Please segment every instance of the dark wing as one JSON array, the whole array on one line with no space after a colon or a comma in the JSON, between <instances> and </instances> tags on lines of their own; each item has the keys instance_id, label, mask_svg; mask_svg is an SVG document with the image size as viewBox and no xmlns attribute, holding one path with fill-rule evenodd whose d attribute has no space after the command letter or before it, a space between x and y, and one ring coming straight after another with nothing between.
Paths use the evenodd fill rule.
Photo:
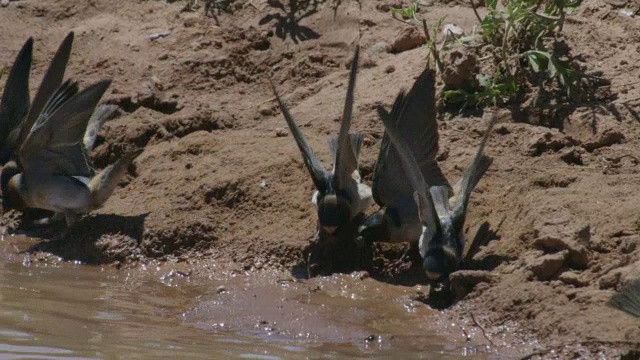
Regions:
<instances>
[{"instance_id":1,"label":"dark wing","mask_svg":"<svg viewBox=\"0 0 640 360\"><path fill-rule=\"evenodd\" d=\"M314 154L312 149L307 142L304 136L299 129L296 124L287 107L282 100L274 84L270 81L271 86L282 113L295 140L302 154L304 163L312 179L317 190L324 194L329 188L328 180L329 176L319 160Z\"/></svg>"},{"instance_id":2,"label":"dark wing","mask_svg":"<svg viewBox=\"0 0 640 360\"><path fill-rule=\"evenodd\" d=\"M83 143L87 151L92 151L94 146L97 135L100 130L109 117L113 114L118 107L117 105L99 105L95 110L90 119L84 135Z\"/></svg>"},{"instance_id":3,"label":"dark wing","mask_svg":"<svg viewBox=\"0 0 640 360\"><path fill-rule=\"evenodd\" d=\"M65 38L58 49L37 91L25 120L19 133L16 146L21 147L44 108L47 103L60 86L63 80L70 54L74 37L74 33L70 32Z\"/></svg>"},{"instance_id":4,"label":"dark wing","mask_svg":"<svg viewBox=\"0 0 640 360\"><path fill-rule=\"evenodd\" d=\"M28 113L30 104L29 85L29 77L32 60L33 38L29 38L25 43L18 54L12 67L8 75L7 79L0 103L0 147L3 157L10 157L15 149L11 140L15 141L15 138L11 139L10 135L18 127L20 123ZM2 158L2 165L10 158Z\"/></svg>"},{"instance_id":5,"label":"dark wing","mask_svg":"<svg viewBox=\"0 0 640 360\"><path fill-rule=\"evenodd\" d=\"M427 69L416 80L408 94L401 91L397 96L390 115L381 107L377 108L380 117L389 117L394 124L399 136L405 143L416 160L421 173L428 186L449 186L435 159L438 151L438 132L435 109L435 71ZM410 216L417 213L410 180L404 170L399 153L389 142L388 134L384 134L373 180L373 197L379 205L394 208L406 216Z\"/></svg>"},{"instance_id":6,"label":"dark wing","mask_svg":"<svg viewBox=\"0 0 640 360\"><path fill-rule=\"evenodd\" d=\"M111 80L104 80L90 86L78 93L77 84L67 81L57 90L49 100L28 135L20 150L19 156L26 174L46 174L90 177L94 174L83 143L83 139L89 120L102 96L110 84Z\"/></svg>"},{"instance_id":7,"label":"dark wing","mask_svg":"<svg viewBox=\"0 0 640 360\"><path fill-rule=\"evenodd\" d=\"M453 203L453 216L454 226L461 228L466 212L467 205L471 194L479 181L493 162L493 158L484 154L484 149L496 120L495 114L491 119L488 127L485 133L476 155L470 167L464 173L462 178L455 188L451 203Z\"/></svg>"},{"instance_id":8,"label":"dark wing","mask_svg":"<svg viewBox=\"0 0 640 360\"><path fill-rule=\"evenodd\" d=\"M359 133L355 132L349 134L351 146L354 151L355 156L357 161L358 161L363 140L363 135ZM332 158L334 170L335 173L336 162L337 160L338 144L339 140L336 136L329 141L329 147Z\"/></svg>"},{"instance_id":9,"label":"dark wing","mask_svg":"<svg viewBox=\"0 0 640 360\"><path fill-rule=\"evenodd\" d=\"M349 81L338 140L336 155L335 154L334 185L335 189L344 191L353 190L354 181L352 175L354 171L358 169L358 161L355 150L354 150L349 132L351 122L353 106L355 86L358 68L359 54L359 47L357 45L351 67Z\"/></svg>"},{"instance_id":10,"label":"dark wing","mask_svg":"<svg viewBox=\"0 0 640 360\"><path fill-rule=\"evenodd\" d=\"M414 157L411 150L401 137L398 125L394 122L392 117L384 113L380 113L387 134L392 145L399 154L399 158L403 168L403 172L407 177L414 192L415 202L418 206L418 213L422 222L427 228L426 238L430 241L436 229L433 207L427 184L419 169L418 163Z\"/></svg>"},{"instance_id":11,"label":"dark wing","mask_svg":"<svg viewBox=\"0 0 640 360\"><path fill-rule=\"evenodd\" d=\"M636 317L640 317L640 279L631 282L625 285L620 292L613 295L609 301L608 305L618 309Z\"/></svg>"}]
</instances>

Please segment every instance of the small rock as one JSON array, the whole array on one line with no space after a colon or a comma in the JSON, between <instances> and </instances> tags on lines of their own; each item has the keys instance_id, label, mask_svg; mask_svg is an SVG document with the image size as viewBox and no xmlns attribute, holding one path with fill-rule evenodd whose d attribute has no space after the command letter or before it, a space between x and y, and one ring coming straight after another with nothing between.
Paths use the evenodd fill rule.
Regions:
<instances>
[{"instance_id":1,"label":"small rock","mask_svg":"<svg viewBox=\"0 0 640 360\"><path fill-rule=\"evenodd\" d=\"M546 251L568 251L569 257L568 255L569 264L571 267L579 269L585 269L588 267L589 259L589 251L585 246L581 245L570 239L565 239L553 236L543 236L534 240L533 245L539 249Z\"/></svg>"},{"instance_id":2,"label":"small rock","mask_svg":"<svg viewBox=\"0 0 640 360\"><path fill-rule=\"evenodd\" d=\"M570 285L572 285L576 287L583 287L589 285L589 282L581 277L579 273L572 271L566 271L559 275L558 279L564 283Z\"/></svg>"},{"instance_id":3,"label":"small rock","mask_svg":"<svg viewBox=\"0 0 640 360\"><path fill-rule=\"evenodd\" d=\"M227 289L223 286L218 286L216 290L216 293L219 294L226 293L227 291Z\"/></svg>"},{"instance_id":4,"label":"small rock","mask_svg":"<svg viewBox=\"0 0 640 360\"><path fill-rule=\"evenodd\" d=\"M619 270L615 270L608 273L599 279L599 289L603 290L608 289L615 289L620 281L621 276L621 272Z\"/></svg>"},{"instance_id":5,"label":"small rock","mask_svg":"<svg viewBox=\"0 0 640 360\"><path fill-rule=\"evenodd\" d=\"M388 74L395 72L396 69L394 65L389 65L385 67L384 72Z\"/></svg>"},{"instance_id":6,"label":"small rock","mask_svg":"<svg viewBox=\"0 0 640 360\"><path fill-rule=\"evenodd\" d=\"M0 6L5 7L7 7L9 5L10 1L8 0L1 0L0 2Z\"/></svg>"},{"instance_id":7,"label":"small rock","mask_svg":"<svg viewBox=\"0 0 640 360\"><path fill-rule=\"evenodd\" d=\"M460 270L451 274L449 278L452 290L459 301L461 299L473 290L476 285L482 283L490 283L494 280L494 276L489 271L475 270Z\"/></svg>"},{"instance_id":8,"label":"small rock","mask_svg":"<svg viewBox=\"0 0 640 360\"><path fill-rule=\"evenodd\" d=\"M596 149L609 146L616 144L622 143L625 139L624 134L620 131L616 129L608 129L596 135L593 138L586 142L583 145L586 150L590 152Z\"/></svg>"},{"instance_id":9,"label":"small rock","mask_svg":"<svg viewBox=\"0 0 640 360\"><path fill-rule=\"evenodd\" d=\"M274 108L268 105L262 105L258 110L261 115L266 116L273 116L275 113Z\"/></svg>"},{"instance_id":10,"label":"small rock","mask_svg":"<svg viewBox=\"0 0 640 360\"><path fill-rule=\"evenodd\" d=\"M426 39L425 35L420 32L417 28L412 26L402 28L398 33L392 44L391 48L393 53L398 53L410 50L418 47L426 43Z\"/></svg>"},{"instance_id":11,"label":"small rock","mask_svg":"<svg viewBox=\"0 0 640 360\"><path fill-rule=\"evenodd\" d=\"M363 280L369 278L370 276L368 272L366 271L357 271L352 273L351 272L351 277L359 280Z\"/></svg>"},{"instance_id":12,"label":"small rock","mask_svg":"<svg viewBox=\"0 0 640 360\"><path fill-rule=\"evenodd\" d=\"M164 31L157 33L151 34L148 36L151 41L156 40L165 37L169 36L171 33L171 31L167 30L168 31Z\"/></svg>"},{"instance_id":13,"label":"small rock","mask_svg":"<svg viewBox=\"0 0 640 360\"><path fill-rule=\"evenodd\" d=\"M449 36L453 35L457 37L463 36L465 34L464 33L463 29L454 24L445 24L442 29L442 33L446 36L449 35Z\"/></svg>"},{"instance_id":14,"label":"small rock","mask_svg":"<svg viewBox=\"0 0 640 360\"><path fill-rule=\"evenodd\" d=\"M581 147L574 147L567 149L561 153L560 158L561 160L570 165L584 165L583 155L586 151Z\"/></svg>"},{"instance_id":15,"label":"small rock","mask_svg":"<svg viewBox=\"0 0 640 360\"><path fill-rule=\"evenodd\" d=\"M391 51L391 45L384 41L381 41L371 46L369 49L370 52L376 54L380 54L387 53Z\"/></svg>"},{"instance_id":16,"label":"small rock","mask_svg":"<svg viewBox=\"0 0 640 360\"><path fill-rule=\"evenodd\" d=\"M277 128L275 132L276 137L284 137L288 136L289 132L286 129L282 128Z\"/></svg>"},{"instance_id":17,"label":"small rock","mask_svg":"<svg viewBox=\"0 0 640 360\"><path fill-rule=\"evenodd\" d=\"M476 55L472 52L467 50L455 49L448 53L445 61L448 65L442 73L442 80L447 87L451 89L458 89L464 87L479 71L478 61Z\"/></svg>"},{"instance_id":18,"label":"small rock","mask_svg":"<svg viewBox=\"0 0 640 360\"><path fill-rule=\"evenodd\" d=\"M550 279L562 268L566 261L569 255L569 250L565 250L560 252L553 254L544 255L534 259L529 262L527 269L533 272L534 276L541 281L545 281Z\"/></svg>"}]
</instances>

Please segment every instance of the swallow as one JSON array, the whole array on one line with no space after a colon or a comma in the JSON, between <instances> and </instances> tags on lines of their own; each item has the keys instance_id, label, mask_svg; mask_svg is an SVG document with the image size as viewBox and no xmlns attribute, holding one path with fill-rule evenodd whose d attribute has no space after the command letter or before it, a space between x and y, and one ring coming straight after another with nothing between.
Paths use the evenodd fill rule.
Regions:
<instances>
[{"instance_id":1,"label":"swallow","mask_svg":"<svg viewBox=\"0 0 640 360\"><path fill-rule=\"evenodd\" d=\"M126 172L129 165L143 150L137 149L128 153L97 175L86 151L85 136L90 120L101 98L112 80L100 81L79 92L78 83L67 79L50 97L41 110L18 151L18 159L19 167L4 169L2 175L9 178L7 190L3 197L3 205L7 208L13 208L19 210L30 208L44 209L63 214L68 226L72 226L80 215L101 207L115 189L119 180Z\"/></svg>"},{"instance_id":2,"label":"swallow","mask_svg":"<svg viewBox=\"0 0 640 360\"><path fill-rule=\"evenodd\" d=\"M411 182L403 168L399 154L390 141L389 136L386 132L383 136L373 178L372 187L373 198L380 209L369 216L359 230L360 239L372 242L401 242L416 243L421 234L422 227L414 197ZM439 149L438 132L435 110L435 70L425 69L416 80L407 94L404 89L400 91L395 100L390 115L382 107L376 107L380 117L388 116L416 158L420 159L419 170L430 186L450 186L435 159Z\"/></svg>"},{"instance_id":3,"label":"swallow","mask_svg":"<svg viewBox=\"0 0 640 360\"><path fill-rule=\"evenodd\" d=\"M33 52L33 38L30 37L25 43L19 52L9 73L5 85L0 102L0 165L4 165L9 161L13 154L17 140L21 122L25 119L30 107L29 81Z\"/></svg>"},{"instance_id":4,"label":"swallow","mask_svg":"<svg viewBox=\"0 0 640 360\"><path fill-rule=\"evenodd\" d=\"M422 173L425 163L432 163L425 167L435 169L436 163L430 160L437 148L438 135L435 120L419 137L417 132L408 135L401 122L394 120L393 109L390 115L383 107L379 106L377 110L384 124L385 133L399 157L403 172L411 186L421 228L418 240L419 251L423 261L423 267L429 280L439 280L459 268L464 248L464 236L463 229L470 196L477 184L493 162L493 158L484 154L485 147L496 118L492 118L473 161L453 190L448 184L438 184ZM436 111L432 108L421 110L423 115L427 111ZM406 112L400 112L400 119L404 120ZM413 218L408 218L405 223L410 223ZM442 174L438 167L437 174ZM399 218L401 224L403 219Z\"/></svg>"},{"instance_id":5,"label":"swallow","mask_svg":"<svg viewBox=\"0 0 640 360\"><path fill-rule=\"evenodd\" d=\"M617 293L610 298L608 305L612 307L620 310L632 316L640 318L640 278L627 284Z\"/></svg>"},{"instance_id":6,"label":"swallow","mask_svg":"<svg viewBox=\"0 0 640 360\"><path fill-rule=\"evenodd\" d=\"M356 47L351 69L339 135L328 142L333 161L333 168L331 172L326 171L301 132L272 82L271 86L283 115L303 157L303 161L314 183L316 190L312 196L312 203L318 215L319 230L329 235L333 235L342 227L364 211L374 203L370 187L362 183L358 167L359 156L363 138L362 134L356 133L349 133L351 123L356 77L358 69L359 47Z\"/></svg>"}]
</instances>

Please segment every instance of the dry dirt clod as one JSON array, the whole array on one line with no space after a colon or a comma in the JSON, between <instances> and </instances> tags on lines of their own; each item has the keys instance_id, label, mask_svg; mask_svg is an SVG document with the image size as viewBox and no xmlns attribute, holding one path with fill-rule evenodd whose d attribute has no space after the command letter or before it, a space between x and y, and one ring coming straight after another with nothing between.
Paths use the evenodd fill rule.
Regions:
<instances>
[{"instance_id":1,"label":"dry dirt clod","mask_svg":"<svg viewBox=\"0 0 640 360\"><path fill-rule=\"evenodd\" d=\"M385 68L384 72L388 74L395 72L396 69L394 65L389 65L386 67Z\"/></svg>"},{"instance_id":2,"label":"dry dirt clod","mask_svg":"<svg viewBox=\"0 0 640 360\"><path fill-rule=\"evenodd\" d=\"M374 54L381 54L391 52L391 45L384 41L381 41L376 43L369 48L369 51Z\"/></svg>"},{"instance_id":3,"label":"dry dirt clod","mask_svg":"<svg viewBox=\"0 0 640 360\"><path fill-rule=\"evenodd\" d=\"M469 50L461 48L459 49L454 49L446 55L448 65L444 70L442 74L442 79L446 86L451 89L458 89L469 83L479 71L478 63L476 55Z\"/></svg>"},{"instance_id":4,"label":"dry dirt clod","mask_svg":"<svg viewBox=\"0 0 640 360\"><path fill-rule=\"evenodd\" d=\"M405 27L400 30L393 41L391 48L393 53L398 53L410 50L418 47L426 43L426 38L424 34L414 27Z\"/></svg>"},{"instance_id":5,"label":"dry dirt clod","mask_svg":"<svg viewBox=\"0 0 640 360\"><path fill-rule=\"evenodd\" d=\"M568 259L570 266L579 269L584 269L588 267L589 259L589 250L584 246L579 244L572 240L553 236L542 236L542 237L535 239L533 245L538 248L545 251L562 251L567 250L569 255Z\"/></svg>"},{"instance_id":6,"label":"dry dirt clod","mask_svg":"<svg viewBox=\"0 0 640 360\"><path fill-rule=\"evenodd\" d=\"M263 105L259 108L258 112L259 110L260 115L267 116L271 116L275 115L275 111L274 110L271 106L267 105Z\"/></svg>"},{"instance_id":7,"label":"dry dirt clod","mask_svg":"<svg viewBox=\"0 0 640 360\"><path fill-rule=\"evenodd\" d=\"M494 275L487 271L477 270L462 270L452 273L449 277L451 288L456 297L457 301L463 298L473 290L475 286L481 283L490 283L494 281Z\"/></svg>"},{"instance_id":8,"label":"dry dirt clod","mask_svg":"<svg viewBox=\"0 0 640 360\"><path fill-rule=\"evenodd\" d=\"M277 128L275 131L276 138L277 137L284 137L288 136L289 132L285 129L283 128Z\"/></svg>"},{"instance_id":9,"label":"dry dirt clod","mask_svg":"<svg viewBox=\"0 0 640 360\"><path fill-rule=\"evenodd\" d=\"M564 265L569 255L568 249L557 253L544 255L527 261L527 269L531 271L538 280L545 281L551 279Z\"/></svg>"},{"instance_id":10,"label":"dry dirt clod","mask_svg":"<svg viewBox=\"0 0 640 360\"><path fill-rule=\"evenodd\" d=\"M559 275L558 279L564 283L570 285L572 285L576 287L583 287L589 285L589 281L588 280L583 278L580 273L573 271L565 271Z\"/></svg>"}]
</instances>

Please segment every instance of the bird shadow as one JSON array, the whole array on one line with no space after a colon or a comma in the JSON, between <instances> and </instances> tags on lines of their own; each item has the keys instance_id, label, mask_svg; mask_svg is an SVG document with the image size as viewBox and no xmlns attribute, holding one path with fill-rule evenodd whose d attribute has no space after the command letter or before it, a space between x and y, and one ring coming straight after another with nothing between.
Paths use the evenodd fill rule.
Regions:
<instances>
[{"instance_id":1,"label":"bird shadow","mask_svg":"<svg viewBox=\"0 0 640 360\"><path fill-rule=\"evenodd\" d=\"M82 219L69 228L64 228L64 223L25 231L26 235L42 238L43 240L26 251L30 254L41 252L49 253L68 261L78 261L85 264L99 265L133 260L142 253L140 246L143 237L145 220L149 213L145 213L140 215L126 216L111 214L102 214L90 215Z\"/></svg>"},{"instance_id":2,"label":"bird shadow","mask_svg":"<svg viewBox=\"0 0 640 360\"><path fill-rule=\"evenodd\" d=\"M269 0L268 5L273 8L281 11L274 13L270 13L260 19L259 24L262 25L275 21L275 33L280 39L284 40L289 36L294 43L298 44L299 42L319 38L320 34L308 27L300 24L302 20L318 12L320 5L325 1L321 0L289 0L287 8L280 0Z\"/></svg>"}]
</instances>

